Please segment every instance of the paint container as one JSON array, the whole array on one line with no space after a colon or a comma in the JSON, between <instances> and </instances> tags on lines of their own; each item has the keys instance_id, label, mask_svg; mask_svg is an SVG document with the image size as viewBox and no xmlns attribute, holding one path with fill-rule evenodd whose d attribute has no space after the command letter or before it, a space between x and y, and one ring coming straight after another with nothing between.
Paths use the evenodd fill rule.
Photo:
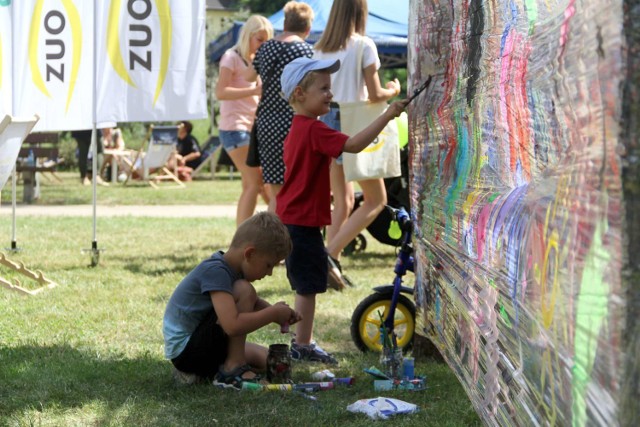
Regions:
<instances>
[{"instance_id":1,"label":"paint container","mask_svg":"<svg viewBox=\"0 0 640 427\"><path fill-rule=\"evenodd\" d=\"M299 384L301 386L316 387L320 390L324 391L325 390L329 390L334 388L334 383L332 382L315 382L311 383L307 383Z\"/></svg>"},{"instance_id":2,"label":"paint container","mask_svg":"<svg viewBox=\"0 0 640 427\"><path fill-rule=\"evenodd\" d=\"M304 393L315 392L320 391L320 386L316 383L308 383L304 384L295 384L293 387L294 391L302 392Z\"/></svg>"},{"instance_id":3,"label":"paint container","mask_svg":"<svg viewBox=\"0 0 640 427\"><path fill-rule=\"evenodd\" d=\"M269 385L264 385L262 386L262 390L267 391L292 391L294 387L290 384L267 384Z\"/></svg>"},{"instance_id":4,"label":"paint container","mask_svg":"<svg viewBox=\"0 0 640 427\"><path fill-rule=\"evenodd\" d=\"M332 372L326 369L321 371L315 372L311 375L312 379L315 381L334 380L335 376Z\"/></svg>"},{"instance_id":5,"label":"paint container","mask_svg":"<svg viewBox=\"0 0 640 427\"><path fill-rule=\"evenodd\" d=\"M415 375L414 370L414 358L412 357L405 357L403 360L403 378L406 379L410 380L414 379Z\"/></svg>"},{"instance_id":6,"label":"paint container","mask_svg":"<svg viewBox=\"0 0 640 427\"><path fill-rule=\"evenodd\" d=\"M242 390L249 390L256 391L260 391L264 388L263 387L261 384L249 382L247 381L243 381L242 384Z\"/></svg>"},{"instance_id":7,"label":"paint container","mask_svg":"<svg viewBox=\"0 0 640 427\"><path fill-rule=\"evenodd\" d=\"M383 391L392 390L393 388L393 380L374 380L374 389L377 391Z\"/></svg>"},{"instance_id":8,"label":"paint container","mask_svg":"<svg viewBox=\"0 0 640 427\"><path fill-rule=\"evenodd\" d=\"M380 362L382 366L382 371L389 377L394 379L399 378L402 373L401 369L402 369L403 360L402 349L400 348L394 348L384 347L381 354Z\"/></svg>"},{"instance_id":9,"label":"paint container","mask_svg":"<svg viewBox=\"0 0 640 427\"><path fill-rule=\"evenodd\" d=\"M285 384L291 382L291 358L288 344L271 344L269 348L267 360L267 380L273 384Z\"/></svg>"},{"instance_id":10,"label":"paint container","mask_svg":"<svg viewBox=\"0 0 640 427\"><path fill-rule=\"evenodd\" d=\"M350 386L354 384L355 382L355 378L353 377L346 377L344 378L337 378L333 379L333 383L336 384L340 384Z\"/></svg>"}]
</instances>

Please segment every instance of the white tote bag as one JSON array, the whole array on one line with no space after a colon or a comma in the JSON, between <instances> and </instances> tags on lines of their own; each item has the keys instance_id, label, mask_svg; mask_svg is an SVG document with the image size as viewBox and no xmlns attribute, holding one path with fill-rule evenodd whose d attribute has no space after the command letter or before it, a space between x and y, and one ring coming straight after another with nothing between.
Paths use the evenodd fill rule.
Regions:
<instances>
[{"instance_id":1,"label":"white tote bag","mask_svg":"<svg viewBox=\"0 0 640 427\"><path fill-rule=\"evenodd\" d=\"M400 154L397 124L392 119L372 143L359 153L343 153L343 167L347 181L357 181L370 179L396 177L401 175ZM340 119L342 132L348 135L354 135L367 126L387 108L386 103L356 103L340 103Z\"/></svg>"},{"instance_id":2,"label":"white tote bag","mask_svg":"<svg viewBox=\"0 0 640 427\"><path fill-rule=\"evenodd\" d=\"M400 155L398 129L395 120L391 120L373 142L360 153L343 153L343 165L346 181L356 181L381 178L396 177L401 175ZM370 124L387 109L386 102L373 103L368 101L358 101L354 102L340 103L340 117L341 131L350 136L355 135ZM362 64L362 57L364 42L361 38L358 53L358 64ZM359 86L362 73L359 73L356 82Z\"/></svg>"}]
</instances>

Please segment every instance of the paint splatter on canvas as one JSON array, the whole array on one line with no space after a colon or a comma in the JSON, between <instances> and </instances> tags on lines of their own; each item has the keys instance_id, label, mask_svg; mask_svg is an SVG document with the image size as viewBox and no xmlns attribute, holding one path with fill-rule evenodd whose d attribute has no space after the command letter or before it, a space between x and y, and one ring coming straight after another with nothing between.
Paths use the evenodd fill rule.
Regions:
<instances>
[{"instance_id":1,"label":"paint splatter on canvas","mask_svg":"<svg viewBox=\"0 0 640 427\"><path fill-rule=\"evenodd\" d=\"M629 122L629 115L638 114L638 74L626 46L640 41L628 17L640 14L637 1L576 0L412 0L410 18L409 87L418 87L430 74L435 77L429 89L410 107L412 212L418 222L416 249L418 260L416 300L421 310L421 328L432 338L462 382L482 418L491 425L618 425L638 415L637 403L639 366L627 354L640 340L633 332L638 312L638 287L624 272L638 276L638 255L628 253L640 236L629 210L638 205L638 139L637 117ZM630 194L626 184L635 180L637 186Z\"/></svg>"}]
</instances>

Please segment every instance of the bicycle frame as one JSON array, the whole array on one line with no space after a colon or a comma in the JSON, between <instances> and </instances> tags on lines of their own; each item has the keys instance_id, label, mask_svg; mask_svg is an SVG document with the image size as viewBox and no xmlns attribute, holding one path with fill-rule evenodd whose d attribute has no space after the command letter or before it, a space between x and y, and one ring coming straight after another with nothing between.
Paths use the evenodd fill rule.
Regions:
<instances>
[{"instance_id":1,"label":"bicycle frame","mask_svg":"<svg viewBox=\"0 0 640 427\"><path fill-rule=\"evenodd\" d=\"M394 322L395 312L398 301L398 297L401 291L408 289L402 286L403 278L408 270L414 273L414 265L413 248L411 245L412 237L413 223L405 209L401 207L393 210L402 231L401 246L399 251L394 269L396 275L393 282L393 288L391 301L388 313L384 321L385 326L389 332L393 332L394 328Z\"/></svg>"}]
</instances>

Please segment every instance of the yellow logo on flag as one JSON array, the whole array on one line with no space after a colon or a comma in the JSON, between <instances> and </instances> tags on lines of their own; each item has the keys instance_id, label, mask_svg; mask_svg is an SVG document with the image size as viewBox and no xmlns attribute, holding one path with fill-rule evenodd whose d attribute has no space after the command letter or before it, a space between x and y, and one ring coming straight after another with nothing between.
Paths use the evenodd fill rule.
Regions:
<instances>
[{"instance_id":1,"label":"yellow logo on flag","mask_svg":"<svg viewBox=\"0 0 640 427\"><path fill-rule=\"evenodd\" d=\"M33 83L46 97L52 97L43 78L38 61L38 50L40 39L40 30L42 25L46 34L45 43L49 48L45 57L45 67L47 82L56 79L61 82L69 84L65 112L68 111L74 91L80 64L82 49L82 28L78 11L72 0L61 0L66 13L66 17L60 10L52 9L46 12L43 19L44 0L38 0L35 5L31 20L29 36L29 64ZM67 78L62 60L66 55L65 41L58 36L66 27L67 19L71 29L72 48L71 65L71 72Z\"/></svg>"},{"instance_id":2,"label":"yellow logo on flag","mask_svg":"<svg viewBox=\"0 0 640 427\"><path fill-rule=\"evenodd\" d=\"M133 22L128 27L129 32L134 33L139 37L126 37L129 49L129 70L134 70L138 65L150 73L152 69L152 28L143 22L151 15L152 9L151 0L127 0L126 11ZM108 57L113 68L120 78L132 87L138 88L128 71L121 48L120 37L120 15L122 7L122 0L112 0L110 5L106 36ZM168 72L172 37L172 20L169 0L155 0L159 20L160 36L160 65L153 102L155 106L161 92ZM130 48L150 47L142 56Z\"/></svg>"}]
</instances>

